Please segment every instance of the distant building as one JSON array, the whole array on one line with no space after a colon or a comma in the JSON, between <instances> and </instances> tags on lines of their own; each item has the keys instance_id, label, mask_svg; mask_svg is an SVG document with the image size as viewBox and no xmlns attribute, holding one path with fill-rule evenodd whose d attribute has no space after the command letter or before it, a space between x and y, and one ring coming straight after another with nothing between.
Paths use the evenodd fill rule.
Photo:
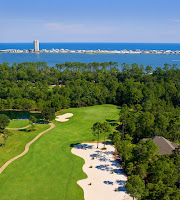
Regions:
<instances>
[{"instance_id":1,"label":"distant building","mask_svg":"<svg viewBox=\"0 0 180 200\"><path fill-rule=\"evenodd\" d=\"M161 136L155 136L151 138L145 138L140 141L145 141L149 139L150 139L159 147L159 151L160 155L169 154L169 155L173 153L173 150L178 147L178 144L176 143L171 142L163 137Z\"/></svg>"},{"instance_id":2,"label":"distant building","mask_svg":"<svg viewBox=\"0 0 180 200\"><path fill-rule=\"evenodd\" d=\"M39 52L39 40L34 40L34 52Z\"/></svg>"}]
</instances>

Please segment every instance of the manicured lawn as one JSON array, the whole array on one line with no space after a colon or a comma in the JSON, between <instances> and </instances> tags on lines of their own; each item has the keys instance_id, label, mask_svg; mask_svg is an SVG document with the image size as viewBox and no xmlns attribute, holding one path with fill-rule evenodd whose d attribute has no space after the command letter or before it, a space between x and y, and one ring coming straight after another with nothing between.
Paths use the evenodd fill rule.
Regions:
<instances>
[{"instance_id":1,"label":"manicured lawn","mask_svg":"<svg viewBox=\"0 0 180 200\"><path fill-rule=\"evenodd\" d=\"M50 127L50 125L44 124L36 124L37 131L31 132L27 132L20 130L19 131L15 130L9 130L14 134L13 136L8 138L7 143L5 149L4 147L0 147L0 167L4 164L9 160L17 155L18 155L24 151L25 145L29 142L37 135L41 132L45 130ZM3 144L4 142L4 141L1 137L0 139L0 144Z\"/></svg>"},{"instance_id":2,"label":"manicured lawn","mask_svg":"<svg viewBox=\"0 0 180 200\"><path fill-rule=\"evenodd\" d=\"M29 120L11 120L9 126L8 124L8 128L21 128L25 127L29 125Z\"/></svg>"},{"instance_id":3,"label":"manicured lawn","mask_svg":"<svg viewBox=\"0 0 180 200\"><path fill-rule=\"evenodd\" d=\"M108 120L117 120L118 118L119 109L115 106L111 105L100 105L102 106L97 106L82 108L70 109L65 112L72 113L75 115L68 121L63 123L54 121L55 128L45 134L30 147L30 151L24 156L11 164L5 170L0 176L0 200L10 199L12 200L16 199L21 200L42 200L46 199L55 200L83 200L83 190L76 184L77 180L87 177L82 170L84 160L72 154L71 153L71 149L76 143L92 141L94 137L92 134L91 128L93 124L98 121L102 122Z\"/></svg>"}]
</instances>

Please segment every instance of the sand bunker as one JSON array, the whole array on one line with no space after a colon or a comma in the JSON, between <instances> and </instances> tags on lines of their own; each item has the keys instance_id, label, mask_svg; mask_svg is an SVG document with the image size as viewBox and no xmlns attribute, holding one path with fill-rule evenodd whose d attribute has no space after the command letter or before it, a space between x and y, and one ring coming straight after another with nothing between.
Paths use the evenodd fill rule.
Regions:
<instances>
[{"instance_id":1,"label":"sand bunker","mask_svg":"<svg viewBox=\"0 0 180 200\"><path fill-rule=\"evenodd\" d=\"M127 176L123 172L121 167L118 161L114 160L113 153L115 149L112 145L106 145L107 150L101 150L103 144L99 144L100 149L97 149L95 143L83 143L76 146L71 150L73 154L83 158L86 161L83 167L83 171L87 174L88 178L87 179L79 180L77 183L83 188L84 192L84 196L85 200L90 200L94 199L99 200L131 200L133 199L126 191L125 187L124 187L127 180ZM117 191L114 190L117 189Z\"/></svg>"},{"instance_id":2,"label":"sand bunker","mask_svg":"<svg viewBox=\"0 0 180 200\"><path fill-rule=\"evenodd\" d=\"M70 119L66 119L73 116L73 114L71 113L65 113L67 114L60 115L55 118L56 121L65 122L69 120Z\"/></svg>"}]
</instances>

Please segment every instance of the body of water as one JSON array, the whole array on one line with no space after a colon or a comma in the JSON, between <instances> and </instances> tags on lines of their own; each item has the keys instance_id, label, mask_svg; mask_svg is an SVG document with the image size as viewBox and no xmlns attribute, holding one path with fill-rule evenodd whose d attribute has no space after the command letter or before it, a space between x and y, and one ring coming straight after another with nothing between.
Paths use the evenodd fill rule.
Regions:
<instances>
[{"instance_id":1,"label":"body of water","mask_svg":"<svg viewBox=\"0 0 180 200\"><path fill-rule=\"evenodd\" d=\"M8 116L10 120L11 119L29 119L31 115L35 116L37 120L38 119L40 118L40 114L38 113L31 113L28 111L16 111L10 110L8 111L0 111L0 114L4 114Z\"/></svg>"},{"instance_id":2,"label":"body of water","mask_svg":"<svg viewBox=\"0 0 180 200\"><path fill-rule=\"evenodd\" d=\"M154 68L159 67L164 67L164 64L168 63L169 65L177 64L178 68L180 67L180 55L142 54L95 54L61 53L41 53L37 54L31 53L0 53L0 63L7 62L11 65L14 63L29 62L46 62L50 67L54 66L58 63L63 63L68 61L71 62L83 62L87 63L94 62L110 62L108 61L118 62L121 67L122 62L123 63L131 64L134 63L145 66L150 65ZM99 50L97 49L106 50L121 50L125 49L130 50L134 50L138 49L143 50L171 50L173 51L180 50L180 44L150 43L40 43L40 49L45 49L49 50L53 48L58 49L81 50ZM33 49L33 43L0 43L0 50L9 49Z\"/></svg>"},{"instance_id":3,"label":"body of water","mask_svg":"<svg viewBox=\"0 0 180 200\"><path fill-rule=\"evenodd\" d=\"M122 49L130 50L134 50L138 49L143 50L171 50L173 51L180 50L180 43L40 43L40 50L45 49L50 50L54 48L55 49L59 49L64 48L62 49L77 50L99 50L97 49L106 50L124 50ZM19 50L28 49L32 49L34 48L33 43L0 43L0 50L11 49L21 49Z\"/></svg>"}]
</instances>

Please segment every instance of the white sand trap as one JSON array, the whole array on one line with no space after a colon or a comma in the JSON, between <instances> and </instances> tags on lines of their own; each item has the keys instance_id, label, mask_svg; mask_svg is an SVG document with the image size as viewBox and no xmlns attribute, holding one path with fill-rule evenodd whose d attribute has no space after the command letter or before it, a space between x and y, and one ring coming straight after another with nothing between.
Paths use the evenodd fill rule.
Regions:
<instances>
[{"instance_id":1,"label":"white sand trap","mask_svg":"<svg viewBox=\"0 0 180 200\"><path fill-rule=\"evenodd\" d=\"M70 119L66 119L73 116L73 114L71 113L65 113L67 114L60 115L55 118L56 121L65 122L69 120Z\"/></svg>"},{"instance_id":2,"label":"white sand trap","mask_svg":"<svg viewBox=\"0 0 180 200\"><path fill-rule=\"evenodd\" d=\"M83 171L87 174L88 178L87 179L79 180L77 183L83 188L84 192L84 196L85 200L131 200L133 199L126 191L124 187L127 180L127 176L123 172L121 167L118 162L114 158L113 153L115 149L112 145L106 145L107 150L101 150L104 144L99 144L100 149L97 149L95 143L83 143L74 147L71 151L74 154L84 159L85 163L83 167ZM118 191L114 191L116 187ZM92 168L89 167L92 166Z\"/></svg>"}]
</instances>

